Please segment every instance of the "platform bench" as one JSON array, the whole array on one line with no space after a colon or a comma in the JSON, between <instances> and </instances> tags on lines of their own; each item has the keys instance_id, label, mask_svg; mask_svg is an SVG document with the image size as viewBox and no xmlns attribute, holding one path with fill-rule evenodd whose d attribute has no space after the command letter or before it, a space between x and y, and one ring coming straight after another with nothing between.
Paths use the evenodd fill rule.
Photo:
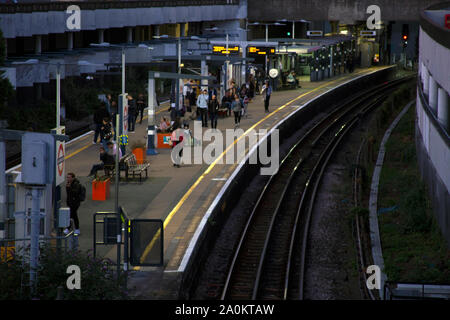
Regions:
<instances>
[{"instance_id":1,"label":"platform bench","mask_svg":"<svg viewBox=\"0 0 450 320\"><path fill-rule=\"evenodd\" d=\"M119 159L119 178L121 172L126 172L126 168L125 161L130 154L126 154ZM115 176L115 165L105 165L104 168L104 172L106 176L110 176L111 178Z\"/></svg>"},{"instance_id":2,"label":"platform bench","mask_svg":"<svg viewBox=\"0 0 450 320\"><path fill-rule=\"evenodd\" d=\"M131 175L132 173L134 179L136 175L139 175L139 180L141 183L142 179L142 175L145 170L146 178L148 178L148 169L151 163L145 162L142 164L137 163L135 155L131 152L124 160L126 175L126 180L128 181L130 173Z\"/></svg>"}]
</instances>

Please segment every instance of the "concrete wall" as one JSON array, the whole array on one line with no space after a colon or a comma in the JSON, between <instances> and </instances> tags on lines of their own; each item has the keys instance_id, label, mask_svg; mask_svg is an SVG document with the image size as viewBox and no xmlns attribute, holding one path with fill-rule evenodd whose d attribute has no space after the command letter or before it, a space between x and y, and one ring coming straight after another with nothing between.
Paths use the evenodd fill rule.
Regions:
<instances>
[{"instance_id":1,"label":"concrete wall","mask_svg":"<svg viewBox=\"0 0 450 320\"><path fill-rule=\"evenodd\" d=\"M419 50L419 66L422 62L438 84L442 87L450 94L450 78L449 74L450 70L450 49L445 47L438 43L434 40L425 32L420 27L419 40L420 45Z\"/></svg>"},{"instance_id":2,"label":"concrete wall","mask_svg":"<svg viewBox=\"0 0 450 320\"><path fill-rule=\"evenodd\" d=\"M248 0L249 12L248 11L249 20L254 21L272 21L284 19L303 19L315 21L325 20L334 21L342 21L346 23L357 20L366 20L369 16L366 12L367 7L371 5L378 5L381 10L381 19L384 21L394 20L413 21L419 21L419 15L422 10L433 4L443 2L442 0L342 0L266 0L262 2L259 0Z\"/></svg>"},{"instance_id":3,"label":"concrete wall","mask_svg":"<svg viewBox=\"0 0 450 320\"><path fill-rule=\"evenodd\" d=\"M441 231L447 242L448 247L450 247L450 139L444 140L441 135L435 121L433 121L431 113L426 110L427 106L423 106L419 91L418 91L416 113L417 113L416 128L416 146L418 163L422 178L428 187L428 192L432 202L433 209Z\"/></svg>"},{"instance_id":4,"label":"concrete wall","mask_svg":"<svg viewBox=\"0 0 450 320\"><path fill-rule=\"evenodd\" d=\"M81 30L88 30L142 26L180 23L202 21L245 19L246 13L246 7L241 5L219 5L215 6L190 6L168 7L158 7L127 9L115 9L81 10ZM61 33L72 31L66 27L66 19L71 16L64 11L51 11L49 12L17 13L13 14L0 14L0 28L3 32L4 38L27 37L38 34Z\"/></svg>"}]
</instances>

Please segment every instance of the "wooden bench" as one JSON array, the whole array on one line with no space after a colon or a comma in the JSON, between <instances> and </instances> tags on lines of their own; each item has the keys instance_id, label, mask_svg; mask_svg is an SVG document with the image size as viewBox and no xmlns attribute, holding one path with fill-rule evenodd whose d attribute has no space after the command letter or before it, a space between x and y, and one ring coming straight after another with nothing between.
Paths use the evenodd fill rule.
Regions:
<instances>
[{"instance_id":1,"label":"wooden bench","mask_svg":"<svg viewBox=\"0 0 450 320\"><path fill-rule=\"evenodd\" d=\"M112 177L111 178L115 176L115 164L110 166L106 165L105 164L104 169L105 175ZM125 159L131 154L126 154L119 159L119 179L120 177L120 173L121 171L126 172Z\"/></svg>"},{"instance_id":2,"label":"wooden bench","mask_svg":"<svg viewBox=\"0 0 450 320\"><path fill-rule=\"evenodd\" d=\"M124 169L126 173L126 180L128 181L129 177L129 173L133 175L133 180L135 177L135 175L139 175L139 180L141 183L142 179L142 175L145 170L146 178L148 178L148 169L151 163L145 162L142 164L137 163L135 155L131 153L124 159L124 163L125 167Z\"/></svg>"}]
</instances>

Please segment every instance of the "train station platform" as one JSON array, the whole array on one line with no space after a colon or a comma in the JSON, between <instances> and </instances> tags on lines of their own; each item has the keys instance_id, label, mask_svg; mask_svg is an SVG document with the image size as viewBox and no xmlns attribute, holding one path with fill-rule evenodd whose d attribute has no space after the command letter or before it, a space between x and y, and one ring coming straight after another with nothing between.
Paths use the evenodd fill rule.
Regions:
<instances>
[{"instance_id":1,"label":"train station platform","mask_svg":"<svg viewBox=\"0 0 450 320\"><path fill-rule=\"evenodd\" d=\"M135 180L127 182L121 180L119 187L119 205L124 207L129 217L135 219L160 219L164 221L164 267L135 267L128 284L131 295L142 299L177 299L180 282L200 234L207 223L212 207L236 173L239 163L229 164L221 163L220 158L224 159L239 139L253 130L274 128L309 101L358 77L362 77L389 67L375 67L367 69L358 69L351 74L342 74L326 81L301 83L302 88L291 90L273 92L270 102L269 113L264 112L263 97L257 94L248 107L249 117L241 119L240 126L242 135L232 141L226 141L223 152L212 164L191 164L183 165L179 168L174 167L170 157L171 149L158 149L158 155L146 157L150 164L149 177L141 182ZM85 185L87 190L86 201L82 203L79 211L80 227L79 246L81 250L93 249L93 213L101 211L113 211L115 198L114 184L111 184L110 198L105 201L92 201L91 177L87 177L93 164L100 163L99 154L100 144L93 145L93 132L73 141L66 148L66 172L74 172L81 183ZM138 140L145 141L147 137L147 123L146 118L141 124L137 123L135 133L129 133L130 144ZM234 116L218 119L217 130L234 129ZM99 253L114 260L116 247L111 246L102 248ZM161 116L169 116L167 103L157 110L157 124ZM65 205L65 189L63 195L63 205ZM191 120L190 129L195 128Z\"/></svg>"}]
</instances>

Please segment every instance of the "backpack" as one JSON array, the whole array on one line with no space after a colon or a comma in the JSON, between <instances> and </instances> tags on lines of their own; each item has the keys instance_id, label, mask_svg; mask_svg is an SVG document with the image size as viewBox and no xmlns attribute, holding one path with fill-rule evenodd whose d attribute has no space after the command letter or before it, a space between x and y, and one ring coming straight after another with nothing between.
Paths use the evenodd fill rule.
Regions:
<instances>
[{"instance_id":1,"label":"backpack","mask_svg":"<svg viewBox=\"0 0 450 320\"><path fill-rule=\"evenodd\" d=\"M85 201L86 199L86 190L85 186L80 184L80 189L79 200L81 201Z\"/></svg>"}]
</instances>

